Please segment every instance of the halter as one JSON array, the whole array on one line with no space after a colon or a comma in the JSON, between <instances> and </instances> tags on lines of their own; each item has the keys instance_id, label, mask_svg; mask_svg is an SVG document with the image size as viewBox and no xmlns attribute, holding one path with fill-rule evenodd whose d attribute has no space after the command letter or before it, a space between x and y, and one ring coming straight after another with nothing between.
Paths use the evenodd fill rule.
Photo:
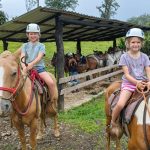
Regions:
<instances>
[{"instance_id":1,"label":"halter","mask_svg":"<svg viewBox=\"0 0 150 150\"><path fill-rule=\"evenodd\" d=\"M17 93L17 89L19 88L20 82L20 68L18 64L18 72L17 70L18 74L18 77L17 82L14 88L2 87L0 87L1 92L2 91L6 91L12 93L9 98L5 98L1 97L3 99L7 100L14 101L14 97L13 99L14 95L18 94Z\"/></svg>"}]
</instances>

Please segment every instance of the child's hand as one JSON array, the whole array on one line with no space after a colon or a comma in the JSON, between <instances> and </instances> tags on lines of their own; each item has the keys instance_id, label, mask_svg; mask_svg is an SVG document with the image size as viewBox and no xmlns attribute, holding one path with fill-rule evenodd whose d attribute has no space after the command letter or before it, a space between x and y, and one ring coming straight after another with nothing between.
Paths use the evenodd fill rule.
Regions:
<instances>
[{"instance_id":1,"label":"child's hand","mask_svg":"<svg viewBox=\"0 0 150 150\"><path fill-rule=\"evenodd\" d=\"M150 81L146 83L148 84L147 85L148 89L150 89Z\"/></svg>"},{"instance_id":2,"label":"child's hand","mask_svg":"<svg viewBox=\"0 0 150 150\"><path fill-rule=\"evenodd\" d=\"M26 75L27 71L27 67L25 65L23 68L23 74Z\"/></svg>"},{"instance_id":3,"label":"child's hand","mask_svg":"<svg viewBox=\"0 0 150 150\"><path fill-rule=\"evenodd\" d=\"M143 81L138 81L136 87L137 85L137 88L141 91L143 91L147 85L147 83Z\"/></svg>"},{"instance_id":4,"label":"child's hand","mask_svg":"<svg viewBox=\"0 0 150 150\"><path fill-rule=\"evenodd\" d=\"M32 69L34 65L31 63L29 63L27 67L27 70L31 70Z\"/></svg>"}]
</instances>

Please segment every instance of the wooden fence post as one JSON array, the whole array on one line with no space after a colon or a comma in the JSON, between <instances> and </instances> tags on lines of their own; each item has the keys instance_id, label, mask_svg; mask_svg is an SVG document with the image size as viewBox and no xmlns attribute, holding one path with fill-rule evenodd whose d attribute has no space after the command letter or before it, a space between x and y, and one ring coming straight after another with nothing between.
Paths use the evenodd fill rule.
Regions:
<instances>
[{"instance_id":1,"label":"wooden fence post","mask_svg":"<svg viewBox=\"0 0 150 150\"><path fill-rule=\"evenodd\" d=\"M58 77L57 81L59 81L59 77L60 78L64 77L64 53L63 38L63 26L62 22L59 17L60 16L56 16L55 19L56 28L55 35L57 50L57 61L58 59L57 64L57 79ZM58 83L58 95L59 93L58 102L58 111L64 111L64 95L60 95L61 90L63 87L63 85Z\"/></svg>"}]
</instances>

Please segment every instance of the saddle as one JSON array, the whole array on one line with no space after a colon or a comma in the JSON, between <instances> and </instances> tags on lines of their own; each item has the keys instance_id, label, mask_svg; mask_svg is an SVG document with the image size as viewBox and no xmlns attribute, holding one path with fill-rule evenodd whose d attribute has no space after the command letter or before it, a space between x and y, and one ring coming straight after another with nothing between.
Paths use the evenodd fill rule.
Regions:
<instances>
[{"instance_id":1,"label":"saddle","mask_svg":"<svg viewBox=\"0 0 150 150\"><path fill-rule=\"evenodd\" d=\"M46 125L45 120L47 112L49 111L49 107L51 104L50 94L49 93L48 88L44 80L42 80L37 71L38 70L33 69L31 70L30 70L29 74L29 78L30 78L33 83L34 81L34 87L35 88L31 89L35 91L36 102L37 100L37 96L38 98L37 94L41 95L40 96L41 108L42 108L41 112L43 121L46 127Z\"/></svg>"},{"instance_id":2,"label":"saddle","mask_svg":"<svg viewBox=\"0 0 150 150\"><path fill-rule=\"evenodd\" d=\"M120 116L122 125L124 123L129 124L131 120L131 119L140 103L141 103L143 99L143 95L135 90L135 92L133 92L131 96L123 110L122 109ZM109 114L111 115L112 113L113 108L114 108L117 103L119 99L120 93L120 88L115 91L114 92L110 97L108 101L110 106ZM145 96L148 96L150 93L149 91Z\"/></svg>"}]
</instances>

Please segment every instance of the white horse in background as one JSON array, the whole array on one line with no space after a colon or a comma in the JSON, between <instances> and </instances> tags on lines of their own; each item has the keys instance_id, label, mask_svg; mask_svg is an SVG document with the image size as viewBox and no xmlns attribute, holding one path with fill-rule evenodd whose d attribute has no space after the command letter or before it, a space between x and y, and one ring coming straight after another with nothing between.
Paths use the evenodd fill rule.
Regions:
<instances>
[{"instance_id":1,"label":"white horse in background","mask_svg":"<svg viewBox=\"0 0 150 150\"><path fill-rule=\"evenodd\" d=\"M118 50L120 51L115 51L107 54L107 66L112 66L110 65L118 64L121 56L123 53L126 53L122 50Z\"/></svg>"}]
</instances>

